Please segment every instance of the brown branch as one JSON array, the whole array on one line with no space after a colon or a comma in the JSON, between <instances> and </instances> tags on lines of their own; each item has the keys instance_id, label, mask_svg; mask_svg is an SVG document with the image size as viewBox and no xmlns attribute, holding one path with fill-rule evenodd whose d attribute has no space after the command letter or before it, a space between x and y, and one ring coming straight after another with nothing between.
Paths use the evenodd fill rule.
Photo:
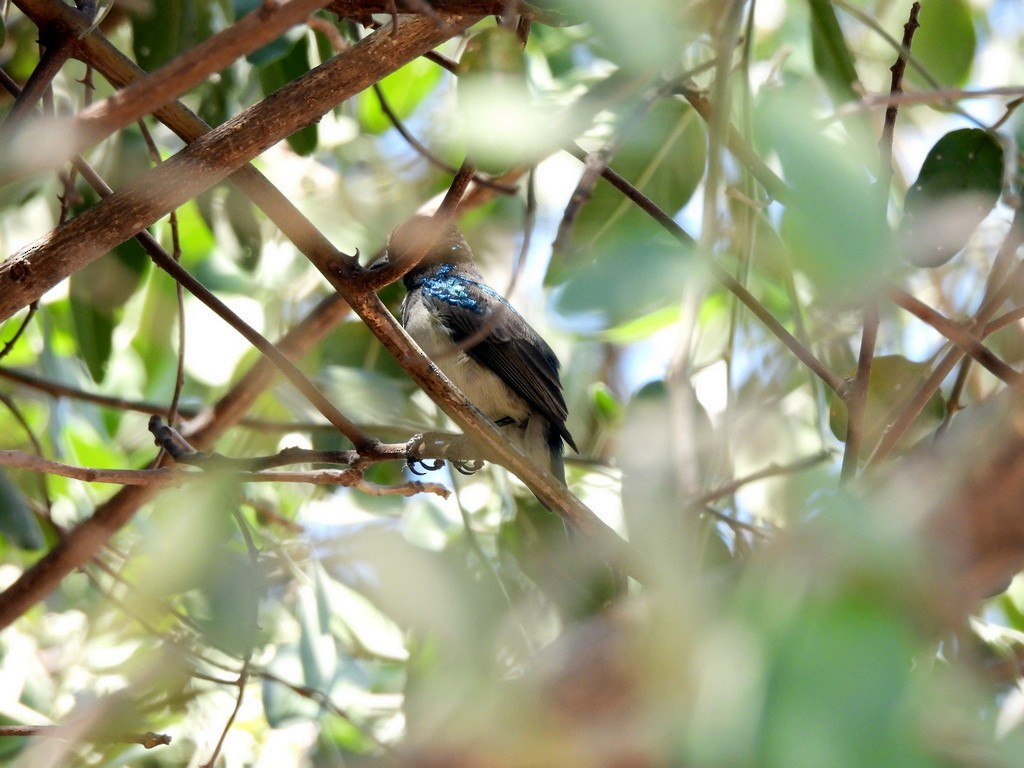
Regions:
<instances>
[{"instance_id":1,"label":"brown branch","mask_svg":"<svg viewBox=\"0 0 1024 768\"><path fill-rule=\"evenodd\" d=\"M946 318L936 311L911 295L894 286L889 286L884 293L896 304L932 327L946 338L961 348L988 370L1005 383L1012 384L1020 380L1020 374L1007 364L981 343L979 339L959 325Z\"/></svg>"},{"instance_id":2,"label":"brown branch","mask_svg":"<svg viewBox=\"0 0 1024 768\"><path fill-rule=\"evenodd\" d=\"M114 533L128 522L137 509L152 499L158 489L151 486L125 487L96 509L92 515L69 532L54 548L28 569L0 595L0 628L7 626L51 592L68 573L95 557ZM185 434L196 447L206 448L243 416L274 379L275 371L266 358L261 358L249 370L216 404L196 417ZM327 334L349 309L345 303L334 299L324 301L299 324L289 331L276 345L280 351L292 358L300 357Z\"/></svg>"},{"instance_id":3,"label":"brown branch","mask_svg":"<svg viewBox=\"0 0 1024 768\"><path fill-rule=\"evenodd\" d=\"M304 471L251 471L220 468L213 461L203 472L166 467L140 470L122 469L106 469L71 465L15 450L0 450L0 466L60 476L85 482L138 487L161 488L178 485L204 477L215 476L224 477L236 482L309 484L314 485L336 485L353 488L372 496L398 495L409 496L427 492L447 498L449 490L440 484L413 482L392 486L385 486L365 481L360 470L350 469L343 470L327 469ZM388 459L397 458L389 454Z\"/></svg>"},{"instance_id":4,"label":"brown branch","mask_svg":"<svg viewBox=\"0 0 1024 768\"><path fill-rule=\"evenodd\" d=\"M501 14L506 4L506 0L430 0L429 7L431 12L440 17L455 15L465 15L488 16ZM362 19L373 14L390 14L394 7L386 0L332 0L326 8L342 18ZM398 0L398 11L403 14L420 14L425 13L422 5L402 0Z\"/></svg>"},{"instance_id":5,"label":"brown branch","mask_svg":"<svg viewBox=\"0 0 1024 768\"><path fill-rule=\"evenodd\" d=\"M74 38L58 29L48 29L42 36L45 48L39 63L33 71L21 93L16 95L16 100L0 126L0 134L14 138L23 128L26 121L31 115L36 106L50 87L53 80L70 57L74 49Z\"/></svg>"},{"instance_id":6,"label":"brown branch","mask_svg":"<svg viewBox=\"0 0 1024 768\"><path fill-rule=\"evenodd\" d=\"M358 447L373 445L377 442L358 427L336 408L310 379L268 340L245 322L225 304L183 268L179 259L172 258L146 229L136 234L135 238L157 265L176 279L179 289L185 287L262 353L314 405L327 420ZM72 163L82 176L104 200L114 193L100 176L80 157L75 157ZM171 411L175 410L181 384L183 351L179 349L178 381ZM181 298L179 294L179 315L182 309Z\"/></svg>"},{"instance_id":7,"label":"brown branch","mask_svg":"<svg viewBox=\"0 0 1024 768\"><path fill-rule=\"evenodd\" d=\"M722 497L731 495L744 486L768 478L797 473L813 467L832 458L832 453L828 451L818 453L795 461L785 465L771 464L762 469L727 483L717 488L702 494L687 502L688 507L702 507Z\"/></svg>"},{"instance_id":8,"label":"brown branch","mask_svg":"<svg viewBox=\"0 0 1024 768\"><path fill-rule=\"evenodd\" d=\"M68 137L65 143L39 158L54 167L150 113L207 80L212 75L226 68L236 60L270 42L326 4L328 0L288 0L284 2L264 3L235 23L181 54L151 74L121 89L111 96L84 109L59 130L59 135Z\"/></svg>"},{"instance_id":9,"label":"brown branch","mask_svg":"<svg viewBox=\"0 0 1024 768\"><path fill-rule=\"evenodd\" d=\"M948 352L938 364L933 372L899 413L897 418L884 433L882 440L870 459L871 464L879 463L887 458L949 373L964 356L962 348L954 348ZM1007 275L997 287L990 285L986 288L986 294L974 317L973 326L983 328L1011 294L1024 276L1024 262L1020 262L1016 268ZM1008 263L1024 243L1024 207L1018 207L1010 227L996 257L996 263Z\"/></svg>"},{"instance_id":10,"label":"brown branch","mask_svg":"<svg viewBox=\"0 0 1024 768\"><path fill-rule=\"evenodd\" d=\"M881 158L881 171L883 175L884 188L888 191L892 173L892 155L894 132L898 109L898 103L891 99L896 99L903 93L902 83L914 35L919 26L918 15L921 8L920 2L913 2L908 19L904 26L904 34L898 55L891 68L890 101L886 109L883 129L879 142L879 147Z\"/></svg>"},{"instance_id":11,"label":"brown branch","mask_svg":"<svg viewBox=\"0 0 1024 768\"><path fill-rule=\"evenodd\" d=\"M414 19L405 22L396 37L385 30L377 32L201 137L161 165L146 172L115 193L0 264L0 322L42 295L46 290L219 181L263 151L408 61L446 39L430 22ZM315 265L323 271L343 270L347 265L320 256ZM467 28L474 19L459 17L460 28Z\"/></svg>"},{"instance_id":12,"label":"brown branch","mask_svg":"<svg viewBox=\"0 0 1024 768\"><path fill-rule=\"evenodd\" d=\"M751 174L762 186L770 197L784 203L790 194L789 186L759 157L731 123L727 128L724 145L730 152ZM679 89L680 93L710 126L713 121L713 109L709 99L692 83Z\"/></svg>"},{"instance_id":13,"label":"brown branch","mask_svg":"<svg viewBox=\"0 0 1024 768\"><path fill-rule=\"evenodd\" d=\"M66 735L67 730L65 726L59 725L39 725L35 726L19 725L0 725L0 737L49 737L60 738ZM148 749L169 745L173 739L168 735L152 732L104 738L103 742L139 744Z\"/></svg>"},{"instance_id":14,"label":"brown branch","mask_svg":"<svg viewBox=\"0 0 1024 768\"><path fill-rule=\"evenodd\" d=\"M847 418L845 447L841 470L841 480L848 481L855 477L860 463L869 385L880 321L878 300L873 296L867 303L863 312L863 326L856 374L846 402ZM879 146L880 165L879 180L881 206L879 213L883 221L887 220L889 195L893 173L892 162L893 140L898 111L897 105L891 104L886 110ZM904 37L897 57L891 69L890 94L897 95L902 92L903 78L914 34L919 25L917 17L920 10L920 2L915 2L911 8L909 19L904 26Z\"/></svg>"},{"instance_id":15,"label":"brown branch","mask_svg":"<svg viewBox=\"0 0 1024 768\"><path fill-rule=\"evenodd\" d=\"M287 198L251 165L245 165L227 178L255 203L295 246L314 263L335 263L341 257L337 250ZM116 87L123 87L147 75L98 32L90 30L79 15L65 5L47 0L21 0L21 10L39 26L59 24L71 29L79 38L79 55L100 72ZM189 142L210 131L211 127L179 102L173 102L156 111L155 116L184 141Z\"/></svg>"},{"instance_id":16,"label":"brown branch","mask_svg":"<svg viewBox=\"0 0 1024 768\"><path fill-rule=\"evenodd\" d=\"M452 175L456 175L459 170L439 157L426 147L405 125L392 108L379 83L374 83L373 88L374 92L382 111L402 138L419 154L432 165ZM479 173L475 173L473 179L474 183L484 186L491 187L496 191L506 195L516 195L518 190L516 186L495 181Z\"/></svg>"},{"instance_id":17,"label":"brown branch","mask_svg":"<svg viewBox=\"0 0 1024 768\"><path fill-rule=\"evenodd\" d=\"M707 256L705 261L715 279L736 296L802 363L840 396L844 396L847 384L819 360L810 349L793 336L756 298L713 257ZM689 248L695 248L695 240L665 212L650 199L612 169L606 167L601 175L671 234L683 245ZM585 161L586 153L574 143L565 149L580 161Z\"/></svg>"},{"instance_id":18,"label":"brown branch","mask_svg":"<svg viewBox=\"0 0 1024 768\"><path fill-rule=\"evenodd\" d=\"M0 378L54 397L64 397L91 403L110 409L166 417L168 406L162 403L121 398L88 391L33 375L22 369L0 367ZM301 420L278 420L255 417L243 417L234 422L237 427L266 433L292 432L335 431L336 427L325 421ZM383 424L363 424L360 429L376 434L393 434L397 438L410 435L410 430ZM180 416L191 419L204 412L204 408L200 406L181 405L178 410ZM323 304L330 307L338 305L347 311L347 306L337 293L325 297Z\"/></svg>"}]
</instances>

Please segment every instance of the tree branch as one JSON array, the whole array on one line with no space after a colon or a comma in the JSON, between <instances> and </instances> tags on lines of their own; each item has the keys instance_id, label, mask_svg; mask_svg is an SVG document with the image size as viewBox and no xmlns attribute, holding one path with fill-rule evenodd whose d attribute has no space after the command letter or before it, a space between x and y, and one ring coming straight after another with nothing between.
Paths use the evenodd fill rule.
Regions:
<instances>
[{"instance_id":1,"label":"tree branch","mask_svg":"<svg viewBox=\"0 0 1024 768\"><path fill-rule=\"evenodd\" d=\"M112 535L129 521L138 508L152 499L159 489L153 486L132 486L123 488L96 509L91 516L66 534L56 546L28 569L0 595L0 629L10 624L53 590L68 573L95 557ZM203 412L191 422L185 434L192 444L201 449L206 448L246 413L258 397L274 380L275 369L266 358L260 358L238 382L212 407ZM326 335L348 311L347 305L340 301L329 299L324 301L299 324L290 330L277 344L278 350L293 359L301 356Z\"/></svg>"},{"instance_id":2,"label":"tree branch","mask_svg":"<svg viewBox=\"0 0 1024 768\"><path fill-rule=\"evenodd\" d=\"M66 735L67 729L61 725L0 725L0 738L7 737L50 737L59 738ZM139 744L148 749L169 745L172 739L169 735L152 732L147 732L139 734L130 734L104 740L105 742Z\"/></svg>"},{"instance_id":3,"label":"tree branch","mask_svg":"<svg viewBox=\"0 0 1024 768\"><path fill-rule=\"evenodd\" d=\"M61 146L47 146L47 152L26 151L23 141L15 140L4 144L0 153L0 167L15 167L19 175L49 168L57 168L67 160L202 83L211 75L224 69L237 59L273 40L326 4L329 0L288 0L271 4L264 3L238 21L199 44L189 49L148 76L125 87L106 99L91 105L72 118L56 124L51 120L38 120L38 128L67 138ZM73 42L75 33L68 28L62 33ZM0 185L13 180L8 172L0 180ZM31 126L27 126L26 140L33 141Z\"/></svg>"},{"instance_id":4,"label":"tree branch","mask_svg":"<svg viewBox=\"0 0 1024 768\"><path fill-rule=\"evenodd\" d=\"M201 137L161 165L150 170L110 196L0 264L0 322L45 293L44 292L150 224L214 184L285 137L314 121L317 117L447 38L430 22L412 18L395 34L384 28ZM460 16L454 23L460 30L468 27L475 19ZM344 263L321 264L320 269L344 270Z\"/></svg>"}]
</instances>

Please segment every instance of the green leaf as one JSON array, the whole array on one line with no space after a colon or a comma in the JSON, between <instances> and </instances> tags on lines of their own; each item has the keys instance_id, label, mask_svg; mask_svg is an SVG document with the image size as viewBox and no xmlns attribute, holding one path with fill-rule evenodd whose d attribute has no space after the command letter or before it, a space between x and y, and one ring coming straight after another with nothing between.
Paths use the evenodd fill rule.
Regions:
<instances>
[{"instance_id":1,"label":"green leaf","mask_svg":"<svg viewBox=\"0 0 1024 768\"><path fill-rule=\"evenodd\" d=\"M279 61L289 54L300 36L294 31L274 40L246 56L247 61L255 66L262 68Z\"/></svg>"},{"instance_id":2,"label":"green leaf","mask_svg":"<svg viewBox=\"0 0 1024 768\"><path fill-rule=\"evenodd\" d=\"M618 401L610 388L604 382L595 382L590 389L593 412L601 424L615 424L621 421L624 410L622 404Z\"/></svg>"},{"instance_id":3,"label":"green leaf","mask_svg":"<svg viewBox=\"0 0 1024 768\"><path fill-rule=\"evenodd\" d=\"M298 642L298 652L302 667L302 682L313 688L323 688L334 675L337 668L337 649L335 641L321 621L318 598L312 587L300 591L296 607L296 615L300 630Z\"/></svg>"},{"instance_id":4,"label":"green leaf","mask_svg":"<svg viewBox=\"0 0 1024 768\"><path fill-rule=\"evenodd\" d=\"M434 90L441 78L442 73L441 69L424 58L417 58L384 78L379 84L389 106L396 115L403 120L409 117L420 103ZM356 116L363 130L375 134L383 133L392 127L392 122L382 110L376 94L372 89L366 89L358 96L356 102Z\"/></svg>"},{"instance_id":5,"label":"green leaf","mask_svg":"<svg viewBox=\"0 0 1024 768\"><path fill-rule=\"evenodd\" d=\"M770 650L768 680L764 698L762 755L754 764L848 768L871 765L897 765L918 768L936 763L927 759L910 735L913 731L906 718L906 700L912 689L908 659L914 655L914 644L909 622L866 595L839 595L827 600L809 601ZM842 690L845 716L839 721L821 703Z\"/></svg>"},{"instance_id":6,"label":"green leaf","mask_svg":"<svg viewBox=\"0 0 1024 768\"><path fill-rule=\"evenodd\" d=\"M854 60L847 45L841 28L830 0L809 0L811 16L811 37L814 63L816 69L829 86L835 98L840 102L853 101L859 98L855 85L858 81Z\"/></svg>"},{"instance_id":7,"label":"green leaf","mask_svg":"<svg viewBox=\"0 0 1024 768\"><path fill-rule=\"evenodd\" d=\"M671 326L679 320L679 306L668 305L653 312L625 322L607 330L603 335L606 340L618 344L627 344L647 338L659 331Z\"/></svg>"},{"instance_id":8,"label":"green leaf","mask_svg":"<svg viewBox=\"0 0 1024 768\"><path fill-rule=\"evenodd\" d=\"M885 219L882 193L872 180L872 172L878 161L873 138L858 131L855 123L848 124L847 132L825 132L806 117L816 109L815 89L799 82L763 97L759 103L756 118L762 142L777 154L791 192L787 198L781 230L795 267L807 277L818 294L829 299L855 300L873 289L894 257L892 235Z\"/></svg>"},{"instance_id":9,"label":"green leaf","mask_svg":"<svg viewBox=\"0 0 1024 768\"><path fill-rule=\"evenodd\" d=\"M228 188L224 203L229 225L238 242L240 250L239 265L247 272L251 273L255 270L259 263L263 241L260 223L256 216L254 206L247 196L232 184Z\"/></svg>"},{"instance_id":10,"label":"green leaf","mask_svg":"<svg viewBox=\"0 0 1024 768\"><path fill-rule=\"evenodd\" d=\"M307 39L304 34L283 55L260 67L259 77L264 97L270 94L304 74L310 70ZM297 154L305 156L310 154L317 148L318 136L317 124L313 123L304 127L287 137L288 143Z\"/></svg>"},{"instance_id":11,"label":"green leaf","mask_svg":"<svg viewBox=\"0 0 1024 768\"><path fill-rule=\"evenodd\" d=\"M46 544L43 532L20 490L4 470L0 468L0 534L17 547L27 550L39 550Z\"/></svg>"},{"instance_id":12,"label":"green leaf","mask_svg":"<svg viewBox=\"0 0 1024 768\"><path fill-rule=\"evenodd\" d=\"M1003 147L992 133L978 128L966 128L947 133L929 151L917 179L907 192L900 232L908 261L923 267L936 267L946 263L964 247L973 232L993 209L1001 193L1004 164Z\"/></svg>"},{"instance_id":13,"label":"green leaf","mask_svg":"<svg viewBox=\"0 0 1024 768\"><path fill-rule=\"evenodd\" d=\"M203 216L198 204L197 200L192 200L176 210L182 253L182 265L193 271L203 265L215 252L215 248L217 244L210 225Z\"/></svg>"},{"instance_id":14,"label":"green leaf","mask_svg":"<svg viewBox=\"0 0 1024 768\"><path fill-rule=\"evenodd\" d=\"M297 722L307 722L315 718L320 710L320 706L313 698L302 696L290 688L265 677L262 684L262 700L264 711L268 724L273 728L279 728ZM303 668L296 645L278 645L276 653L269 666L269 670L278 677L284 680L304 685Z\"/></svg>"},{"instance_id":15,"label":"green leaf","mask_svg":"<svg viewBox=\"0 0 1024 768\"><path fill-rule=\"evenodd\" d=\"M485 172L498 175L523 162L523 151L533 143L539 133L527 80L525 58L521 42L513 31L503 27L492 27L479 32L470 39L459 62L458 105L466 139L467 149L472 161Z\"/></svg>"},{"instance_id":16,"label":"green leaf","mask_svg":"<svg viewBox=\"0 0 1024 768\"><path fill-rule=\"evenodd\" d=\"M695 111L683 102L668 98L655 104L640 125L629 130L610 164L614 170L650 198L664 211L674 215L688 202L703 177L706 160L706 137L703 125ZM663 241L665 236L662 228L604 179L599 179L589 200L583 206L574 227L573 250L553 253L545 281L549 285L565 282L588 256L596 260L607 259L610 246L616 250L612 260L624 260L623 268L634 272L641 267L647 250L645 243L652 240ZM646 312L630 313L631 319L661 307L648 305Z\"/></svg>"},{"instance_id":17,"label":"green leaf","mask_svg":"<svg viewBox=\"0 0 1024 768\"><path fill-rule=\"evenodd\" d=\"M70 277L69 296L74 324L74 331L79 344L79 350L96 382L103 380L112 349L112 336L121 315L121 309L139 287L149 262L148 257L136 240L132 239L118 246L110 253L91 263Z\"/></svg>"},{"instance_id":18,"label":"green leaf","mask_svg":"<svg viewBox=\"0 0 1024 768\"><path fill-rule=\"evenodd\" d=\"M525 75L526 65L521 42L516 32L505 27L500 26L487 28L473 35L467 43L459 63L460 83L465 78L472 79L479 76L503 76L517 78Z\"/></svg>"},{"instance_id":19,"label":"green leaf","mask_svg":"<svg viewBox=\"0 0 1024 768\"><path fill-rule=\"evenodd\" d=\"M593 45L598 54L625 70L635 73L652 73L677 65L679 53L687 47L699 33L699 23L695 23L699 10L688 8L695 3L680 3L673 0L633 0L629 2L596 2L592 0L565 0L556 4L560 12L574 20L578 18L588 21L593 31Z\"/></svg>"},{"instance_id":20,"label":"green leaf","mask_svg":"<svg viewBox=\"0 0 1024 768\"><path fill-rule=\"evenodd\" d=\"M202 613L194 617L207 639L222 650L242 656L250 651L256 641L258 607L264 591L264 580L262 571L248 555L230 551L222 553L207 566L199 592L205 604Z\"/></svg>"},{"instance_id":21,"label":"green leaf","mask_svg":"<svg viewBox=\"0 0 1024 768\"><path fill-rule=\"evenodd\" d=\"M605 236L594 249L596 256L593 262L576 269L556 294L555 305L557 310L571 319L583 330L602 331L632 324L636 320L678 302L684 282L693 275L695 267L689 251L664 232L637 230L622 232L615 230Z\"/></svg>"},{"instance_id":22,"label":"green leaf","mask_svg":"<svg viewBox=\"0 0 1024 768\"><path fill-rule=\"evenodd\" d=\"M965 85L969 78L977 47L977 39L969 3L965 0L925 0L919 15L920 26L915 35L912 48L913 56L942 87L959 87ZM933 87L921 77L913 67L907 67L907 78L913 84L924 89Z\"/></svg>"},{"instance_id":23,"label":"green leaf","mask_svg":"<svg viewBox=\"0 0 1024 768\"><path fill-rule=\"evenodd\" d=\"M219 77L204 83L201 89L201 100L197 111L202 119L212 126L217 126L229 119L232 113L232 105L239 91L238 79L233 68L227 68L220 73Z\"/></svg>"},{"instance_id":24,"label":"green leaf","mask_svg":"<svg viewBox=\"0 0 1024 768\"><path fill-rule=\"evenodd\" d=\"M236 20L257 9L261 5L263 0L231 0L231 7Z\"/></svg>"},{"instance_id":25,"label":"green leaf","mask_svg":"<svg viewBox=\"0 0 1024 768\"><path fill-rule=\"evenodd\" d=\"M133 48L137 64L147 71L153 71L184 51L190 49L212 35L210 10L211 0L178 0L174 2L156 2L145 4L144 11L131 14Z\"/></svg>"},{"instance_id":26,"label":"green leaf","mask_svg":"<svg viewBox=\"0 0 1024 768\"><path fill-rule=\"evenodd\" d=\"M71 306L75 333L79 349L79 353L85 362L92 378L98 382L103 380L112 350L112 337L116 324L113 313L98 307L89 302L71 297Z\"/></svg>"},{"instance_id":27,"label":"green leaf","mask_svg":"<svg viewBox=\"0 0 1024 768\"><path fill-rule=\"evenodd\" d=\"M864 446L873 446L880 440L884 431L903 405L932 371L928 363L912 361L900 355L877 356L873 361L868 385L867 400L863 420ZM936 392L922 410L900 444L903 448L908 447L936 429L945 415L945 403L940 391ZM829 422L831 431L841 442L846 440L848 416L845 402L829 390ZM855 372L849 371L851 378Z\"/></svg>"},{"instance_id":28,"label":"green leaf","mask_svg":"<svg viewBox=\"0 0 1024 768\"><path fill-rule=\"evenodd\" d=\"M321 381L332 401L346 412L354 415L361 423L384 424L421 429L430 424L430 417L410 397L415 389L408 380L397 379L372 371L356 368L327 366L321 375Z\"/></svg>"}]
</instances>

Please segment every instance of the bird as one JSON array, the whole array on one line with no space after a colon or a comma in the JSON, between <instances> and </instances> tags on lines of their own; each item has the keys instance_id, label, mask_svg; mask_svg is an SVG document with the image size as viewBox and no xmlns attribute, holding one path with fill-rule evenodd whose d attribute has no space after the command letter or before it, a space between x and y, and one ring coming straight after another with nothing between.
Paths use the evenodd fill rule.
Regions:
<instances>
[{"instance_id":1,"label":"bird","mask_svg":"<svg viewBox=\"0 0 1024 768\"><path fill-rule=\"evenodd\" d=\"M456 225L417 215L399 226L389 238L385 257L390 264L404 258L418 260L402 279L407 292L401 306L401 322L412 338L464 395L512 441L565 486L564 445L580 452L566 425L568 411L561 381L559 359L546 341L504 297L487 284L474 262L472 251ZM522 504L514 518L504 525L499 539L519 563L522 571L542 589L564 620L575 621L595 614L624 593L625 580L589 546L582 534L538 499L540 505Z\"/></svg>"},{"instance_id":2,"label":"bird","mask_svg":"<svg viewBox=\"0 0 1024 768\"><path fill-rule=\"evenodd\" d=\"M471 402L538 463L548 469L564 486L566 482L563 457L564 444L579 451L566 425L568 411L559 374L559 359L545 340L504 297L487 284L474 263L472 251L456 225L417 215L398 227L388 240L387 257L390 262L423 254L420 260L402 279L407 292L401 307L401 322L411 337Z\"/></svg>"}]
</instances>

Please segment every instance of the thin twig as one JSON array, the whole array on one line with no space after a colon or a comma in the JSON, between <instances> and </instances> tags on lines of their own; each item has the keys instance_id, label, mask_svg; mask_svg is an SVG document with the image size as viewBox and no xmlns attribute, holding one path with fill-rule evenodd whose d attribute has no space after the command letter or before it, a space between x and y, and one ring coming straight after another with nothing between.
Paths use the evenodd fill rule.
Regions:
<instances>
[{"instance_id":1,"label":"thin twig","mask_svg":"<svg viewBox=\"0 0 1024 768\"><path fill-rule=\"evenodd\" d=\"M880 322L880 315L877 297L873 297L868 300L863 312L863 326L856 375L846 402L847 418L845 447L840 476L843 481L851 481L856 475L860 461L871 372ZM886 110L883 127L879 141L879 183L881 207L879 213L883 222L887 222L889 194L893 175L892 155L894 134L898 112L897 104L890 104ZM904 29L903 39L896 59L890 69L891 73L890 94L895 95L902 93L903 78L915 31L919 27L918 16L921 7L919 2L914 2Z\"/></svg>"},{"instance_id":2,"label":"thin twig","mask_svg":"<svg viewBox=\"0 0 1024 768\"><path fill-rule=\"evenodd\" d=\"M252 656L255 647L254 643L258 620L258 602L253 601L252 614L249 618L249 626L245 628L250 632L254 642L249 643L236 684L238 689L234 706L224 725L219 738L211 753L209 760L204 764L204 768L213 768L229 732L236 719L244 700L245 690L249 679ZM232 508L232 514L235 521L245 542L250 561L256 570L259 566L259 554L246 521L237 508Z\"/></svg>"},{"instance_id":3,"label":"thin twig","mask_svg":"<svg viewBox=\"0 0 1024 768\"><path fill-rule=\"evenodd\" d=\"M0 393L0 403L4 404L26 433L36 455L42 458L44 454L42 444L20 409L13 400L4 393ZM40 474L39 479L39 490L44 504L46 517L52 525L52 502L49 492L45 474Z\"/></svg>"},{"instance_id":4,"label":"thin twig","mask_svg":"<svg viewBox=\"0 0 1024 768\"><path fill-rule=\"evenodd\" d=\"M742 137L732 124L726 127L725 146L730 152L754 177L762 186L770 197L784 203L790 192L788 185L770 168ZM710 126L714 120L714 112L711 103L701 90L694 83L690 83L676 89Z\"/></svg>"},{"instance_id":5,"label":"thin twig","mask_svg":"<svg viewBox=\"0 0 1024 768\"><path fill-rule=\"evenodd\" d=\"M1005 383L1012 384L1020 380L1020 374L983 345L980 340L967 330L942 315L913 296L894 286L889 286L884 292L894 303L934 328L939 333L969 354L983 366Z\"/></svg>"},{"instance_id":6,"label":"thin twig","mask_svg":"<svg viewBox=\"0 0 1024 768\"><path fill-rule=\"evenodd\" d=\"M58 544L24 572L0 594L0 627L6 627L52 591L69 572L94 558L114 533L124 526L138 509L156 495L158 488L154 486L125 486L95 509L92 515L77 525L59 540ZM251 408L257 398L275 379L275 370L266 358L259 358L246 372L214 405L203 412L190 424L187 434L196 446L208 447ZM300 322L278 340L277 345L281 352L297 360L327 334L349 311L348 305L334 296L324 300Z\"/></svg>"},{"instance_id":7,"label":"thin twig","mask_svg":"<svg viewBox=\"0 0 1024 768\"><path fill-rule=\"evenodd\" d=\"M186 335L184 297L184 290L181 283L174 282L177 307L176 328L178 337L175 384L170 403L166 410L168 423L177 423L178 410L184 383L184 365L186 346ZM171 210L168 220L172 241L171 258L180 264L181 258L180 236L176 211ZM157 165L163 161L155 142L144 120L139 120L137 123L153 164Z\"/></svg>"},{"instance_id":8,"label":"thin twig","mask_svg":"<svg viewBox=\"0 0 1024 768\"><path fill-rule=\"evenodd\" d=\"M166 416L167 406L161 403L128 399L87 391L58 382L39 377L20 369L0 367L0 378L52 396L84 401L117 411L131 411L143 414ZM238 427L264 432L301 432L336 429L327 421L294 421L263 419L254 417L243 417L236 422ZM178 414L187 418L193 418L203 413L203 406L183 405L178 408ZM362 425L364 430L376 433L387 431L390 427L382 425ZM335 304L344 302L337 294L332 294L325 299L325 303ZM408 430L396 430L401 433L408 434Z\"/></svg>"},{"instance_id":9,"label":"thin twig","mask_svg":"<svg viewBox=\"0 0 1024 768\"><path fill-rule=\"evenodd\" d=\"M983 331L982 336L986 337L1014 323L1024 320L1024 306L1023 306L1007 312L986 324Z\"/></svg>"},{"instance_id":10,"label":"thin twig","mask_svg":"<svg viewBox=\"0 0 1024 768\"><path fill-rule=\"evenodd\" d=\"M704 260L714 277L728 290L735 294L766 327L806 366L834 391L841 396L845 395L846 383L815 356L812 351L798 340L741 284L711 255L705 254ZM694 248L696 244L693 238L666 213L633 185L610 168L606 168L602 176L622 192L686 247ZM581 160L585 159L586 153L573 143L566 148L569 153Z\"/></svg>"},{"instance_id":11,"label":"thin twig","mask_svg":"<svg viewBox=\"0 0 1024 768\"><path fill-rule=\"evenodd\" d=\"M237 59L265 45L318 9L327 4L327 0L287 0L269 5L264 4L221 31L189 49L148 76L78 113L60 133L66 140L53 148L53 152L33 158L37 162L59 164L204 82L212 75L224 69Z\"/></svg>"},{"instance_id":12,"label":"thin twig","mask_svg":"<svg viewBox=\"0 0 1024 768\"><path fill-rule=\"evenodd\" d=\"M221 476L236 482L285 483L301 483L315 485L336 485L354 488L372 496L384 496L391 495L410 496L426 492L447 498L449 491L444 486L433 483L409 482L394 486L385 486L365 481L360 471L353 469L340 470L326 469L307 471L244 471L213 468L203 471L193 471L174 468L134 469L106 469L71 465L16 450L0 450L0 466L4 466L56 475L86 482L131 486L162 487L175 486L210 475Z\"/></svg>"},{"instance_id":13,"label":"thin twig","mask_svg":"<svg viewBox=\"0 0 1024 768\"><path fill-rule=\"evenodd\" d=\"M7 143L16 138L24 124L46 92L50 89L53 80L70 57L74 49L74 39L64 30L50 29L43 36L46 40L43 53L38 64L34 69L20 94L16 95L16 100L0 125L0 135L4 135ZM53 40L53 33L59 34L59 39Z\"/></svg>"},{"instance_id":14,"label":"thin twig","mask_svg":"<svg viewBox=\"0 0 1024 768\"><path fill-rule=\"evenodd\" d=\"M28 306L28 311L12 337L7 341L2 349L0 349L0 361L16 346L18 341L30 324L38 309L38 301L34 301Z\"/></svg>"},{"instance_id":15,"label":"thin twig","mask_svg":"<svg viewBox=\"0 0 1024 768\"><path fill-rule=\"evenodd\" d=\"M853 480L856 475L860 460L871 373L880 321L878 299L873 297L868 300L863 312L863 325L856 374L846 399L847 420L844 452L840 473L840 479L845 482Z\"/></svg>"},{"instance_id":16,"label":"thin twig","mask_svg":"<svg viewBox=\"0 0 1024 768\"><path fill-rule=\"evenodd\" d=\"M459 170L439 157L417 139L393 110L379 83L374 83L372 87L382 111L391 122L393 126L413 149L431 164L453 175L457 174ZM473 181L483 186L489 187L504 195L516 195L518 190L515 186L497 182L479 173L474 173Z\"/></svg>"},{"instance_id":17,"label":"thin twig","mask_svg":"<svg viewBox=\"0 0 1024 768\"><path fill-rule=\"evenodd\" d=\"M444 220L453 218L458 205L462 197L475 175L475 169L472 163L467 158L458 170L449 187L434 217Z\"/></svg>"},{"instance_id":18,"label":"thin twig","mask_svg":"<svg viewBox=\"0 0 1024 768\"><path fill-rule=\"evenodd\" d=\"M913 2L908 20L904 26L904 34L898 55L891 69L890 98L895 98L903 93L903 78L914 35L919 26L918 16L921 6L920 2ZM880 164L884 189L888 190L892 174L892 156L894 132L899 104L891 100L886 109L882 133L879 142L881 160Z\"/></svg>"},{"instance_id":19,"label":"thin twig","mask_svg":"<svg viewBox=\"0 0 1024 768\"><path fill-rule=\"evenodd\" d=\"M45 737L60 738L66 735L67 731L66 726L58 725L0 725L0 737ZM170 735L152 732L119 736L104 737L100 740L106 743L122 743L139 744L148 749L169 745L172 740Z\"/></svg>"},{"instance_id":20,"label":"thin twig","mask_svg":"<svg viewBox=\"0 0 1024 768\"><path fill-rule=\"evenodd\" d=\"M183 268L181 264L165 251L148 231L142 230L135 237L155 263L260 351L309 401L333 425L359 448L376 444L376 440L364 432L344 415L297 366L278 350L276 346L244 321L220 299ZM111 196L114 192L84 160L75 157L74 163L86 181L103 197Z\"/></svg>"},{"instance_id":21,"label":"thin twig","mask_svg":"<svg viewBox=\"0 0 1024 768\"><path fill-rule=\"evenodd\" d=\"M811 468L831 459L833 455L831 451L822 451L816 454L802 458L788 464L780 465L773 463L755 472L729 482L717 488L697 496L688 502L688 507L703 507L723 497L732 495L741 488L749 484L765 479L778 476L794 474Z\"/></svg>"}]
</instances>

